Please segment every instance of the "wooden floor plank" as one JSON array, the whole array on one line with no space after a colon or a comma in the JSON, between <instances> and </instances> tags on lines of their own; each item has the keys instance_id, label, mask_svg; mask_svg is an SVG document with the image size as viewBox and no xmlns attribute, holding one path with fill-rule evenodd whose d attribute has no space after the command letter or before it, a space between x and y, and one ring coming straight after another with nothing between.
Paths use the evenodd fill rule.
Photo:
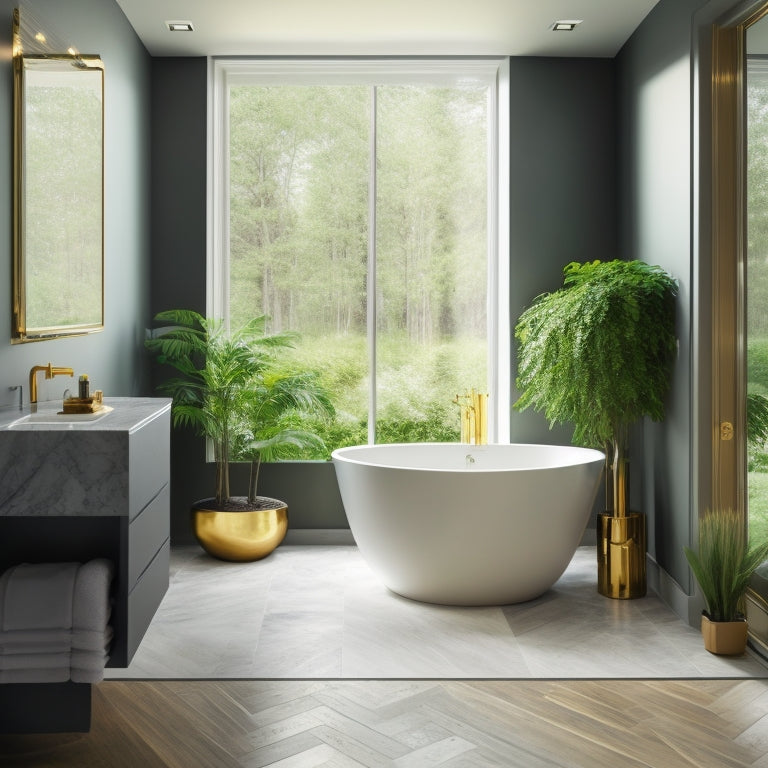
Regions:
<instances>
[{"instance_id":1,"label":"wooden floor plank","mask_svg":"<svg viewBox=\"0 0 768 768\"><path fill-rule=\"evenodd\" d=\"M88 734L0 735L0 766L27 768L241 768L326 766L332 768L415 766L534 768L709 768L768 768L768 697L764 682L744 680L462 681L171 681L109 681L94 687L92 731Z\"/></svg>"}]
</instances>

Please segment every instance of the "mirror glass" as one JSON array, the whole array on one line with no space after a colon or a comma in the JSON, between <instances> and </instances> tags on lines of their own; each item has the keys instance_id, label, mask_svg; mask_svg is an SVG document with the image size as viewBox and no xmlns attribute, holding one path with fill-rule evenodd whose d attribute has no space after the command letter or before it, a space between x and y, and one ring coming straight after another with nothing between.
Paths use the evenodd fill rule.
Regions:
<instances>
[{"instance_id":1,"label":"mirror glass","mask_svg":"<svg viewBox=\"0 0 768 768\"><path fill-rule=\"evenodd\" d=\"M13 341L26 341L98 331L103 327L103 66L100 58L72 53L57 55L26 55L19 53L14 56L15 94L15 168Z\"/></svg>"}]
</instances>

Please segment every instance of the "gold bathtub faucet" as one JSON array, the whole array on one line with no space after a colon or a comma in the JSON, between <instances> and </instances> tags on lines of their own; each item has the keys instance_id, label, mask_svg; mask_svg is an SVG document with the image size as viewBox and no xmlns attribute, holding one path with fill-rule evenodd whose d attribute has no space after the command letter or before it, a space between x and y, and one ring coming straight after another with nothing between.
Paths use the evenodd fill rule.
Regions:
<instances>
[{"instance_id":1,"label":"gold bathtub faucet","mask_svg":"<svg viewBox=\"0 0 768 768\"><path fill-rule=\"evenodd\" d=\"M41 365L35 366L30 370L29 379L30 404L36 404L38 396L37 389L37 373L41 371L45 373L45 379L51 379L56 376L63 375L74 376L74 372L73 368L67 367L54 367L50 362L46 365Z\"/></svg>"},{"instance_id":2,"label":"gold bathtub faucet","mask_svg":"<svg viewBox=\"0 0 768 768\"><path fill-rule=\"evenodd\" d=\"M474 388L462 395L457 394L453 402L460 406L461 434L461 442L469 444L487 444L487 413L488 393L478 393Z\"/></svg>"}]
</instances>

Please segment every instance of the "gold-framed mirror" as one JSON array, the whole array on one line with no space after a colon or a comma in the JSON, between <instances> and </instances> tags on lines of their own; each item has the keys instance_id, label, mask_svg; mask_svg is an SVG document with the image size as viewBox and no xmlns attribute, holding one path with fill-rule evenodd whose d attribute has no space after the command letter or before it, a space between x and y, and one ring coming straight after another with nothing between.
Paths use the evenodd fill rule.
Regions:
<instances>
[{"instance_id":1,"label":"gold-framed mirror","mask_svg":"<svg viewBox=\"0 0 768 768\"><path fill-rule=\"evenodd\" d=\"M103 126L104 65L99 56L79 54L71 47L65 53L29 52L23 36L18 8L13 19L14 125L14 207L12 327L12 343L16 343L95 332L103 329L104 311L103 266ZM44 34L36 31L33 40Z\"/></svg>"}]
</instances>

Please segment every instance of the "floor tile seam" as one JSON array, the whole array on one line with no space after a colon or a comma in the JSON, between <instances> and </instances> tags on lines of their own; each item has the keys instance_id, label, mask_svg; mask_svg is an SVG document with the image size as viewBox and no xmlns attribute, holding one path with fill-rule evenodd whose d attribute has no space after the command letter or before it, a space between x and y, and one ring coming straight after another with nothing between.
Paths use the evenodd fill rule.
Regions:
<instances>
[{"instance_id":1,"label":"floor tile seam","mask_svg":"<svg viewBox=\"0 0 768 768\"><path fill-rule=\"evenodd\" d=\"M396 752L409 749L408 747L389 735L381 733L369 725L361 722L355 718L339 711L330 705L322 705L323 713L328 717L320 724L340 732L346 733L349 737L354 738L362 744L370 743L362 740L368 737L374 742L380 744L383 749L390 749ZM340 724L344 726L351 725L354 729L357 735L352 734L337 727Z\"/></svg>"},{"instance_id":2,"label":"floor tile seam","mask_svg":"<svg viewBox=\"0 0 768 768\"><path fill-rule=\"evenodd\" d=\"M258 724L259 727L266 726L279 722L291 716L311 711L316 709L322 705L322 702L317 699L314 693L311 693L300 696L294 697L287 702L283 702L248 713L254 725Z\"/></svg>"},{"instance_id":3,"label":"floor tile seam","mask_svg":"<svg viewBox=\"0 0 768 768\"><path fill-rule=\"evenodd\" d=\"M379 752L377 753L383 757L381 761L377 760L362 764L367 766L386 765L392 765L392 761L404 755L408 754L413 751L406 745L397 741L402 751L398 750L399 754L394 755L381 752L376 748L354 736L340 730L329 724L323 724L314 728L309 731L313 736L346 756L350 756L346 752L338 746L346 742L351 742L358 748L360 752L369 751ZM328 737L328 733L333 734L335 738L332 739Z\"/></svg>"},{"instance_id":4,"label":"floor tile seam","mask_svg":"<svg viewBox=\"0 0 768 768\"><path fill-rule=\"evenodd\" d=\"M434 705L425 705L421 708L433 723L467 739L475 738L487 749L492 750L494 754L508 758L514 756L516 760L527 755L530 759L541 760L542 756L542 745L520 745L508 727L500 722L495 722L493 729L489 728L487 717L478 714L476 726L474 714L470 719L465 708L453 715ZM547 752L546 757L555 758L554 753ZM515 763L515 765L529 764L525 763Z\"/></svg>"},{"instance_id":5,"label":"floor tile seam","mask_svg":"<svg viewBox=\"0 0 768 768\"><path fill-rule=\"evenodd\" d=\"M428 760L430 765L439 765L466 753L477 749L478 745L452 733L451 735L431 744L422 746L400 759L396 759L392 764L393 768L399 768L403 766L415 766L419 768L424 765L424 760ZM441 763L435 762L431 756L437 748L444 753L444 746L449 743L452 748L450 755L435 756Z\"/></svg>"},{"instance_id":6,"label":"floor tile seam","mask_svg":"<svg viewBox=\"0 0 768 768\"><path fill-rule=\"evenodd\" d=\"M241 766L246 766L250 768L267 768L281 761L296 758L315 748L328 746L314 736L310 735L305 731L287 737L283 740L257 747L243 755L243 760L247 758L247 762L241 762ZM275 752L282 755L275 762Z\"/></svg>"},{"instance_id":7,"label":"floor tile seam","mask_svg":"<svg viewBox=\"0 0 768 768\"><path fill-rule=\"evenodd\" d=\"M315 714L321 707L316 708L292 715L272 724L257 726L249 735L251 745L254 751L260 748L276 744L286 739L306 733L313 728L322 724L322 720Z\"/></svg>"}]
</instances>

